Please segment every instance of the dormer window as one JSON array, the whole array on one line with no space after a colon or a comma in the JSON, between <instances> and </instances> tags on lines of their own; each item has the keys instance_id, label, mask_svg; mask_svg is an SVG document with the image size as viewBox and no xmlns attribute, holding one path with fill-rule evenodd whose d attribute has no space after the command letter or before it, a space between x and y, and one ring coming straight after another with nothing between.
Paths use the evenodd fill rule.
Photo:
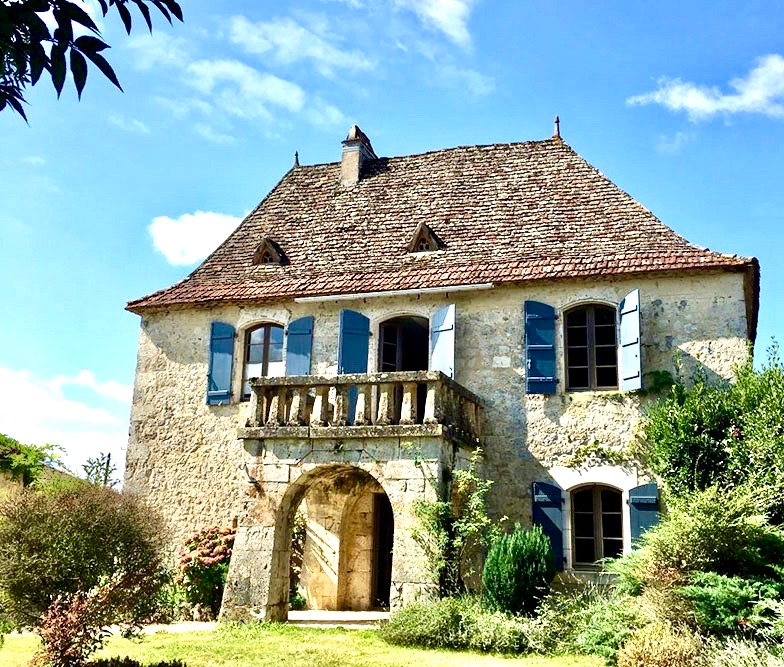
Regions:
<instances>
[{"instance_id":1,"label":"dormer window","mask_svg":"<svg viewBox=\"0 0 784 667\"><path fill-rule=\"evenodd\" d=\"M409 244L407 252L412 253L416 253L433 252L438 250L443 247L443 244L430 227L424 223L420 223L417 227Z\"/></svg>"},{"instance_id":2,"label":"dormer window","mask_svg":"<svg viewBox=\"0 0 784 667\"><path fill-rule=\"evenodd\" d=\"M265 238L256 248L254 252L253 261L253 265L266 264L275 264L280 265L285 263L285 257L279 245L269 238Z\"/></svg>"}]
</instances>

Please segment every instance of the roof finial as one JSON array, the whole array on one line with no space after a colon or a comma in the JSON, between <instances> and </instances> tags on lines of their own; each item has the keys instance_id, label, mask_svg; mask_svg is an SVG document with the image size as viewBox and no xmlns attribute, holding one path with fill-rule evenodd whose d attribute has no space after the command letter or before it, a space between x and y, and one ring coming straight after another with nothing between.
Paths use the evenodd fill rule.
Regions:
<instances>
[{"instance_id":1,"label":"roof finial","mask_svg":"<svg viewBox=\"0 0 784 667\"><path fill-rule=\"evenodd\" d=\"M298 167L300 166L299 159L298 151L295 151L294 162L294 167Z\"/></svg>"},{"instance_id":2,"label":"roof finial","mask_svg":"<svg viewBox=\"0 0 784 667\"><path fill-rule=\"evenodd\" d=\"M560 130L560 121L559 116L556 116L554 122L554 133L553 138L556 139L561 139Z\"/></svg>"}]
</instances>

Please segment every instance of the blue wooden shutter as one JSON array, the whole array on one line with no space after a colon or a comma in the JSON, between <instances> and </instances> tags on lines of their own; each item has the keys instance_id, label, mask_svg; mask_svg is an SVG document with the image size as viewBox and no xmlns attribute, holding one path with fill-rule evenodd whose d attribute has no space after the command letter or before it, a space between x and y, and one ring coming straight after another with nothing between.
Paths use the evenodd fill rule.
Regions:
<instances>
[{"instance_id":1,"label":"blue wooden shutter","mask_svg":"<svg viewBox=\"0 0 784 667\"><path fill-rule=\"evenodd\" d=\"M340 314L339 331L338 374L361 373L367 373L369 347L370 325L369 319L360 313L349 310L342 310ZM357 397L357 388L352 386L349 391L348 424L353 423Z\"/></svg>"},{"instance_id":2,"label":"blue wooden shutter","mask_svg":"<svg viewBox=\"0 0 784 667\"><path fill-rule=\"evenodd\" d=\"M639 305L640 299L639 290L635 289L622 300L619 307L620 329L619 358L619 373L621 380L621 391L625 392L638 390L642 388L640 325L640 309Z\"/></svg>"},{"instance_id":3,"label":"blue wooden shutter","mask_svg":"<svg viewBox=\"0 0 784 667\"><path fill-rule=\"evenodd\" d=\"M310 375L314 317L306 316L290 322L287 328L285 375Z\"/></svg>"},{"instance_id":4,"label":"blue wooden shutter","mask_svg":"<svg viewBox=\"0 0 784 667\"><path fill-rule=\"evenodd\" d=\"M525 301L524 308L524 341L526 364L526 393L547 394L556 394L555 316L555 309L547 304L534 301Z\"/></svg>"},{"instance_id":5,"label":"blue wooden shutter","mask_svg":"<svg viewBox=\"0 0 784 667\"><path fill-rule=\"evenodd\" d=\"M454 380L455 345L455 306L451 304L435 311L431 319L431 347L430 370L440 371Z\"/></svg>"},{"instance_id":6,"label":"blue wooden shutter","mask_svg":"<svg viewBox=\"0 0 784 667\"><path fill-rule=\"evenodd\" d=\"M349 310L340 311L339 334L338 365L338 374L359 373L367 373L370 326L370 320L360 313Z\"/></svg>"},{"instance_id":7,"label":"blue wooden shutter","mask_svg":"<svg viewBox=\"0 0 784 667\"><path fill-rule=\"evenodd\" d=\"M656 482L652 482L629 490L629 497L632 544L636 543L644 532L658 523L659 517L659 509L658 488Z\"/></svg>"},{"instance_id":8,"label":"blue wooden shutter","mask_svg":"<svg viewBox=\"0 0 784 667\"><path fill-rule=\"evenodd\" d=\"M228 404L231 394L231 379L233 359L235 328L231 325L226 323L216 321L211 324L210 352L208 374L207 404L213 405Z\"/></svg>"},{"instance_id":9,"label":"blue wooden shutter","mask_svg":"<svg viewBox=\"0 0 784 667\"><path fill-rule=\"evenodd\" d=\"M565 563L563 545L563 494L561 488L553 484L545 482L534 482L532 486L532 517L534 525L539 525L550 540L556 569L560 571L564 569Z\"/></svg>"}]
</instances>

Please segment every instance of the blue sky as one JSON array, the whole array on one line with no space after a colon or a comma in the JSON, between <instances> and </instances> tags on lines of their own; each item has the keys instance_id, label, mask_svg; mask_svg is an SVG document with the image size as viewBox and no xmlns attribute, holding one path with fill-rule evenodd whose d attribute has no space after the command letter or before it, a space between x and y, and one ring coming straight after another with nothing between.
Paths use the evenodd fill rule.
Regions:
<instances>
[{"instance_id":1,"label":"blue sky","mask_svg":"<svg viewBox=\"0 0 784 667\"><path fill-rule=\"evenodd\" d=\"M361 125L379 155L394 156L459 145L544 139L552 134L554 115L560 115L562 136L575 150L687 239L712 249L761 259L762 291L757 358L784 328L777 290L784 277L782 216L784 211L784 2L571 2L463 0L293 0L283 3L240 0L181 0L186 22L169 27L160 17L151 37L139 17L129 38L114 14L101 21L103 35L113 48L107 53L124 88L123 95L91 68L81 103L69 81L59 102L48 80L28 92L30 126L6 110L0 116L0 387L0 431L26 442L59 444L67 448L66 461L77 471L86 457L110 450L121 458L126 441L139 318L123 310L125 302L177 281L191 271L290 168L296 149L303 164L338 161L341 141L352 123Z\"/></svg>"}]
</instances>

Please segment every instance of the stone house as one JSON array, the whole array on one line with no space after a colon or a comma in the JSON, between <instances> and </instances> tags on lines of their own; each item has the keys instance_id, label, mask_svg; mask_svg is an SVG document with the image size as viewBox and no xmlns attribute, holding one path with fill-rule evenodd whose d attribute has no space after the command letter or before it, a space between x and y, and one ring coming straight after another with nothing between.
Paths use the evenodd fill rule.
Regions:
<instances>
[{"instance_id":1,"label":"stone house","mask_svg":"<svg viewBox=\"0 0 784 667\"><path fill-rule=\"evenodd\" d=\"M657 484L616 455L632 444L648 388L680 364L687 373L698 365L711 376L727 379L746 357L756 329L759 275L757 260L712 252L688 243L576 154L558 135L544 141L456 148L394 158L377 158L368 137L354 125L343 143L341 162L293 167L219 248L182 282L127 304L142 320L124 488L141 494L166 515L175 542L204 524L236 525L238 531L222 609L225 618L285 618L289 598L292 532L298 516L305 518L306 536L299 585L311 608L359 610L399 605L432 591L434 584L413 533L415 501L446 493L452 474L479 445L484 451L484 474L495 481L489 501L491 514L546 528L562 570L590 570L598 559L629 551L636 535L657 520Z\"/></svg>"}]
</instances>

